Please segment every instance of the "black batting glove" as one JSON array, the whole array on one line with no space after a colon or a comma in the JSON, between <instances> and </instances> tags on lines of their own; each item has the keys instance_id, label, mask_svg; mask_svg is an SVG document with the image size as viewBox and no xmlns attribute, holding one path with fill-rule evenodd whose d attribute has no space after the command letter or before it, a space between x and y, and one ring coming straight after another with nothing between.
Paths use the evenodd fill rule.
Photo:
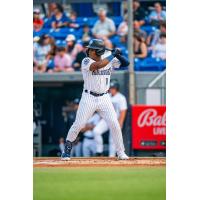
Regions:
<instances>
[{"instance_id":1,"label":"black batting glove","mask_svg":"<svg viewBox=\"0 0 200 200\"><path fill-rule=\"evenodd\" d=\"M114 49L112 52L112 54L115 58L117 55L121 55L121 50L118 48Z\"/></svg>"},{"instance_id":2,"label":"black batting glove","mask_svg":"<svg viewBox=\"0 0 200 200\"><path fill-rule=\"evenodd\" d=\"M129 65L130 64L129 60L125 57L119 54L115 56L117 57L116 58L120 61L121 65L121 66L125 67Z\"/></svg>"}]
</instances>

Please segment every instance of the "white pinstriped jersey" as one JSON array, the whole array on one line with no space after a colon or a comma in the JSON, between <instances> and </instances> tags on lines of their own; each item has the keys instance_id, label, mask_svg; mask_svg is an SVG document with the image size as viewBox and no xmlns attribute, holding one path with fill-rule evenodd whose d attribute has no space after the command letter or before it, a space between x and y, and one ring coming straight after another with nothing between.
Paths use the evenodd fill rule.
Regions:
<instances>
[{"instance_id":1,"label":"white pinstriped jersey","mask_svg":"<svg viewBox=\"0 0 200 200\"><path fill-rule=\"evenodd\" d=\"M84 82L84 89L85 89L98 93L106 93L108 90L110 86L110 80L111 72L113 69L114 68L118 68L120 65L120 61L116 58L112 59L106 66L100 69L94 71L90 71L89 69L91 64L96 61L88 57L87 57L82 60L81 68L83 76ZM104 56L105 55L101 56L104 57Z\"/></svg>"}]
</instances>

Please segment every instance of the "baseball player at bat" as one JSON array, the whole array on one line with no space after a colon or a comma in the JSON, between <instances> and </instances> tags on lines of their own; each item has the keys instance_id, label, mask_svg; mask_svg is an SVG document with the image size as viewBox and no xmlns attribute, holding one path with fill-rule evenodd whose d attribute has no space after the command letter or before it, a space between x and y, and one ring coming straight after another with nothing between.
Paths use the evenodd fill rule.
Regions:
<instances>
[{"instance_id":1,"label":"baseball player at bat","mask_svg":"<svg viewBox=\"0 0 200 200\"><path fill-rule=\"evenodd\" d=\"M122 134L119 122L110 97L108 93L110 86L110 80L111 72L113 68L119 68L121 65L126 66L130 63L120 55L122 54L119 49L115 49L111 51L111 55L107 56L103 58L106 49L103 41L99 39L92 39L89 44L86 51L87 57L82 60L81 69L83 76L84 83L82 95L77 113L76 118L68 133L66 140L64 151L63 151L61 156L61 160L70 160L70 154L72 147L73 142L75 141L80 131L85 125L87 123L88 119L92 117L95 112L96 112L105 120L109 127L116 149L117 157L121 160L126 160L130 158L125 154L125 150L123 142Z\"/></svg>"}]
</instances>

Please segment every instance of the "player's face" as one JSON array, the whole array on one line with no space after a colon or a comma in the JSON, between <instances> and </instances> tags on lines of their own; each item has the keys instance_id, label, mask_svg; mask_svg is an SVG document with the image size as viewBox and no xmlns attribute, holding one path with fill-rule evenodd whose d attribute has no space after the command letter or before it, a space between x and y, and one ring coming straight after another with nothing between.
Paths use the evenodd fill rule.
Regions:
<instances>
[{"instance_id":1,"label":"player's face","mask_svg":"<svg viewBox=\"0 0 200 200\"><path fill-rule=\"evenodd\" d=\"M109 91L112 96L113 96L117 93L117 89L115 88L110 88Z\"/></svg>"},{"instance_id":2,"label":"player's face","mask_svg":"<svg viewBox=\"0 0 200 200\"><path fill-rule=\"evenodd\" d=\"M96 55L95 50L91 49L89 49L89 57L94 58L92 57L96 57Z\"/></svg>"}]
</instances>

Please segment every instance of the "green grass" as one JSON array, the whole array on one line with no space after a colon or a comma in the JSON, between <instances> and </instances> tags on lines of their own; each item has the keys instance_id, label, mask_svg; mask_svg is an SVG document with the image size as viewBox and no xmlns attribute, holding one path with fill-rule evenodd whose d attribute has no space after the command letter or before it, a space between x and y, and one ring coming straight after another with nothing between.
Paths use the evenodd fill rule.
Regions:
<instances>
[{"instance_id":1,"label":"green grass","mask_svg":"<svg viewBox=\"0 0 200 200\"><path fill-rule=\"evenodd\" d=\"M34 200L165 200L166 192L165 178L166 172L164 167L162 168L72 168L74 169L66 168L34 168Z\"/></svg>"}]
</instances>

